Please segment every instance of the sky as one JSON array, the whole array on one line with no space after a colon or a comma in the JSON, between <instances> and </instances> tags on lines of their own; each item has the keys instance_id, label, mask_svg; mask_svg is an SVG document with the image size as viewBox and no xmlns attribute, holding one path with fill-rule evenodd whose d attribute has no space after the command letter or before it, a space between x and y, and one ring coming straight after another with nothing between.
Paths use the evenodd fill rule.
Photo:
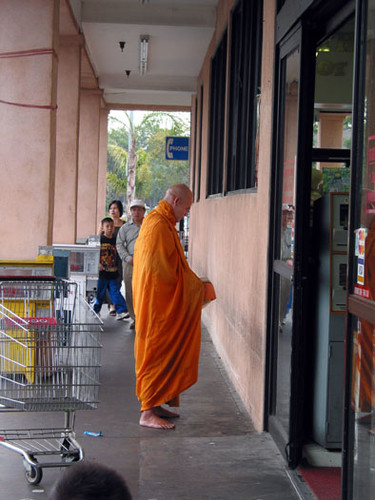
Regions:
<instances>
[{"instance_id":1,"label":"sky","mask_svg":"<svg viewBox=\"0 0 375 500\"><path fill-rule=\"evenodd\" d=\"M146 111L134 110L133 113L134 118L134 122L136 126L140 123L145 115L153 111ZM179 117L186 122L190 124L190 112L176 112L174 113L170 113ZM124 112L120 110L111 110L109 116L112 116L124 121ZM109 119L108 123L109 129L116 128L121 125L116 125L116 123Z\"/></svg>"}]
</instances>

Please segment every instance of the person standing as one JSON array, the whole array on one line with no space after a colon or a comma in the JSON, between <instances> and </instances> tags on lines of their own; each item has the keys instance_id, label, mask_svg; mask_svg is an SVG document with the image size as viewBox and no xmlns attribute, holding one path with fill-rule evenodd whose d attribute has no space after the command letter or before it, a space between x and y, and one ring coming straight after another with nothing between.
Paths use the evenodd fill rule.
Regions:
<instances>
[{"instance_id":1,"label":"person standing","mask_svg":"<svg viewBox=\"0 0 375 500\"><path fill-rule=\"evenodd\" d=\"M135 329L135 317L133 305L132 280L133 274L133 264L134 248L145 214L145 204L142 200L136 199L131 202L130 205L131 220L120 228L117 236L116 245L118 254L122 262L123 274L123 278L125 286L125 297L129 313L132 320L130 324L130 329Z\"/></svg>"},{"instance_id":2,"label":"person standing","mask_svg":"<svg viewBox=\"0 0 375 500\"><path fill-rule=\"evenodd\" d=\"M114 200L109 203L108 207L108 211L109 215L113 220L114 224L114 231L113 235L116 239L119 229L123 226L124 222L121 217L123 216L123 203L119 200ZM108 290L107 289L104 302L108 303L110 316L116 316L115 307L111 300ZM120 257L118 256L117 260L118 272L118 282L119 288L121 291L122 277L123 274L122 269L122 262ZM98 230L98 234L101 235L102 233L101 224Z\"/></svg>"},{"instance_id":3,"label":"person standing","mask_svg":"<svg viewBox=\"0 0 375 500\"><path fill-rule=\"evenodd\" d=\"M99 271L99 275L97 287L97 296L93 308L96 313L99 314L105 297L106 290L109 290L110 297L115 307L116 315L116 319L121 320L129 317L126 303L120 291L118 281L117 253L116 246L116 239L113 234L114 232L114 222L109 216L101 220L102 233L100 237L100 248Z\"/></svg>"},{"instance_id":4,"label":"person standing","mask_svg":"<svg viewBox=\"0 0 375 500\"><path fill-rule=\"evenodd\" d=\"M134 249L133 293L134 307L137 326L135 340L136 378L136 393L141 405L140 426L160 429L174 429L174 424L168 419L179 417L178 413L173 412L163 407L164 402L170 406L179 406L179 395L197 381L201 336L201 311L204 298L204 285L188 264L176 230L176 225L189 211L193 198L192 193L186 184L178 184L170 187L158 205L144 220Z\"/></svg>"},{"instance_id":5,"label":"person standing","mask_svg":"<svg viewBox=\"0 0 375 500\"><path fill-rule=\"evenodd\" d=\"M124 223L123 218L122 220L123 212L123 205L121 201L119 200L114 200L109 204L108 209L109 216L113 219L114 223L114 236L116 237L120 228L121 228Z\"/></svg>"}]
</instances>

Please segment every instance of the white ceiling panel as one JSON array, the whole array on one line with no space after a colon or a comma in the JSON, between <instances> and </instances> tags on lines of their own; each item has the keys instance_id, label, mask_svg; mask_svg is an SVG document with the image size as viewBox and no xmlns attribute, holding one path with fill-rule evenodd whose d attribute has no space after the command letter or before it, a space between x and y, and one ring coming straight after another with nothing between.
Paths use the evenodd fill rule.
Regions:
<instances>
[{"instance_id":1,"label":"white ceiling panel","mask_svg":"<svg viewBox=\"0 0 375 500\"><path fill-rule=\"evenodd\" d=\"M140 98L139 106L190 106L192 93L196 92L197 78L215 29L217 0L151 0L142 2L137 0L70 0L71 6L85 39L88 53L93 67L108 104L124 106L128 103L134 106ZM145 74L141 76L139 69L140 35L149 35L147 70ZM125 42L125 47L122 53L119 44L120 40ZM126 71L130 72L127 77Z\"/></svg>"}]
</instances>

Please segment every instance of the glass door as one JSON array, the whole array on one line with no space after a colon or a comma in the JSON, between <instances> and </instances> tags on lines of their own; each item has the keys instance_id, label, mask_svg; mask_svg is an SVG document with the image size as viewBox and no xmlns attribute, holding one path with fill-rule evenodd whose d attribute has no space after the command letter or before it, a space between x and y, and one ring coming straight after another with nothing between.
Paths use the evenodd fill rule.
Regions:
<instances>
[{"instance_id":1,"label":"glass door","mask_svg":"<svg viewBox=\"0 0 375 500\"><path fill-rule=\"evenodd\" d=\"M298 227L303 227L308 221L309 199L302 194L310 189L310 181L304 173L307 164L306 152L311 151L312 121L313 113L301 117L301 100L309 98L313 103L313 86L303 85L301 75L308 80L308 73L301 69L301 29L299 25L280 47L276 131L277 143L274 153L276 169L274 179L274 187L275 199L273 207L272 240L273 253L270 286L271 307L270 342L271 352L269 376L270 388L270 396L268 400L268 427L280 449L285 451L285 457L291 467L295 467L300 459L303 403L303 354L304 348L301 344L303 327L302 307L304 294L305 278L302 245L304 231L298 231ZM309 136L310 146L304 143ZM301 120L307 124L301 128ZM306 189L303 185L307 180Z\"/></svg>"},{"instance_id":2,"label":"glass door","mask_svg":"<svg viewBox=\"0 0 375 500\"><path fill-rule=\"evenodd\" d=\"M358 128L360 132L358 140L358 171L356 175L357 182L352 188L353 209L351 213L353 242L350 249L351 265L348 307L350 313L348 317L347 344L353 350L348 349L346 377L352 383L347 385L346 403L348 410L347 423L349 431L345 436L346 454L344 463L348 477L348 483L343 498L361 499L374 497L375 493L375 110L374 106L375 96L374 64L375 52L375 0L369 0L362 11L362 18L359 17L359 38L363 32L361 62L358 72L358 86L363 93L359 98Z\"/></svg>"},{"instance_id":3,"label":"glass door","mask_svg":"<svg viewBox=\"0 0 375 500\"><path fill-rule=\"evenodd\" d=\"M281 183L281 197L278 208L279 214L278 224L280 233L280 238L277 246L273 270L275 274L275 280L278 299L277 312L277 332L275 336L277 355L277 365L276 369L277 375L275 405L274 410L283 430L288 434L290 421L291 378L290 373L292 349L293 315L293 286L294 252L295 200L298 108L299 71L300 48L296 47L292 52L288 54L282 62L283 90L283 118L285 134L282 146Z\"/></svg>"},{"instance_id":4,"label":"glass door","mask_svg":"<svg viewBox=\"0 0 375 500\"><path fill-rule=\"evenodd\" d=\"M343 360L345 321L346 276L346 254L341 247L333 249L335 272L330 272L328 266L319 276L314 265L316 258L313 248L315 204L320 205L318 198L331 199L330 195L323 196L326 183L335 191L346 191L346 181L350 182L350 152L353 19L349 19L350 9L342 13L332 12L332 17L316 23L302 23L279 47L277 95L277 115L274 132L275 137L273 195L271 234L272 266L270 270L269 371L268 428L292 468L300 463L303 447L312 439L316 441L324 429L326 440L321 446L336 449L341 446L341 427L335 423L342 420L341 411L334 411L332 433L326 430L326 414L330 415L331 406L322 409L327 399L322 384L333 388L332 406L341 395L343 362L336 361L337 370L323 369L322 357L329 358L330 347L338 360ZM324 319L319 324L315 305L319 302L323 309L332 308L333 322L341 321L337 329L341 338L332 338L332 345L325 343L322 356L318 356L325 325ZM339 229L334 236L347 234L348 193L343 192L344 202L339 204ZM329 298L329 287L325 286L328 299L320 291L333 277L334 305ZM322 220L322 231L329 223L329 215ZM320 245L326 236L326 232L317 240ZM341 182L339 190L338 173Z\"/></svg>"}]
</instances>

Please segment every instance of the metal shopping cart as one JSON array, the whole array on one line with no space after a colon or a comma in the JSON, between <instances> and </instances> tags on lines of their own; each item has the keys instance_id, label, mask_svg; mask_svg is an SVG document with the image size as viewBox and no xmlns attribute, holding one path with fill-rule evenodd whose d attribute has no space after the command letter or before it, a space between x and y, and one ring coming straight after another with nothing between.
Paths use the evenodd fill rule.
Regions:
<instances>
[{"instance_id":1,"label":"metal shopping cart","mask_svg":"<svg viewBox=\"0 0 375 500\"><path fill-rule=\"evenodd\" d=\"M83 459L83 450L75 438L74 428L75 410L95 409L98 403L101 338L102 329L100 320L78 292L76 283L60 280L37 280L32 281L10 280L0 282L0 412L38 412L53 411L64 412L64 425L59 428L25 429L12 429L0 430L0 445L21 454L25 468L27 482L38 485L42 478L42 469L49 467L63 467Z\"/></svg>"}]
</instances>

